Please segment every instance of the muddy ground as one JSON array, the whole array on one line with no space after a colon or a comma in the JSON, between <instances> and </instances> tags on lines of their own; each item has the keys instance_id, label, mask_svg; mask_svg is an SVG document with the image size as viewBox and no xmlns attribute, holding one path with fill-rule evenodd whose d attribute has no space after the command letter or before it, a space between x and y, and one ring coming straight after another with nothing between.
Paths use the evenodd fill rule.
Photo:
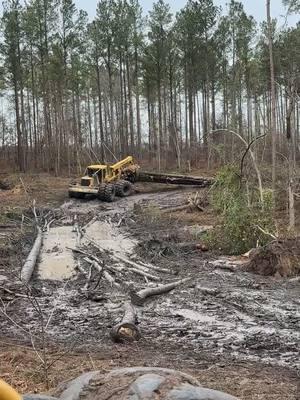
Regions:
<instances>
[{"instance_id":1,"label":"muddy ground","mask_svg":"<svg viewBox=\"0 0 300 400\"><path fill-rule=\"evenodd\" d=\"M240 259L224 257L197 249L196 245L201 243L201 232L214 223L211 211L189 213L185 211L170 214L165 212L166 207L181 205L196 191L192 189L165 188L157 192L158 186L138 187L139 193L111 204L104 204L97 201L70 200L65 197L65 181L62 180L55 193L46 187L46 201L33 184L21 186L18 194L0 193L4 218L0 232L2 255L0 267L1 305L0 375L24 392L45 390L47 381L51 389L63 380L77 376L81 372L97 368L105 371L115 367L139 365L177 368L196 376L207 387L225 391L242 399L299 399L300 283L298 279L276 279L243 272ZM129 284L138 289L187 277L192 279L170 293L151 299L137 310L142 339L137 343L117 344L111 342L110 330L122 317L122 303L128 299ZM44 243L30 292L18 282L20 267L33 242L35 234L29 221L32 216L28 208L36 193L39 203L38 216L52 221L44 237ZM76 247L97 258L115 280L112 285L86 262L86 256L71 251ZM133 271L130 262L137 263L156 279L146 278ZM10 205L14 196L17 200L13 209ZM76 227L80 227L80 239ZM182 243L191 243L186 248ZM5 250L8 243L11 250Z\"/></svg>"}]
</instances>

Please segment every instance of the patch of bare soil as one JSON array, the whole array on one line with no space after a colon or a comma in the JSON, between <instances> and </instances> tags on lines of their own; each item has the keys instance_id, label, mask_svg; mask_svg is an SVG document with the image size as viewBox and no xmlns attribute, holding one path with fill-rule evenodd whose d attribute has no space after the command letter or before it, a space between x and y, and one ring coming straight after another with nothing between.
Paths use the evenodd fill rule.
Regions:
<instances>
[{"instance_id":1,"label":"patch of bare soil","mask_svg":"<svg viewBox=\"0 0 300 400\"><path fill-rule=\"evenodd\" d=\"M22 210L32 205L33 198L36 200L37 206L41 207L58 206L65 200L68 185L72 179L64 177L54 177L45 173L39 173L35 174L0 174L0 181L5 184L6 190L0 190L0 210Z\"/></svg>"},{"instance_id":2,"label":"patch of bare soil","mask_svg":"<svg viewBox=\"0 0 300 400\"><path fill-rule=\"evenodd\" d=\"M45 243L30 292L24 287L14 285L7 266L2 272L8 279L1 285L0 296L4 301L0 307L2 318L0 331L2 337L0 375L24 392L45 390L47 369L49 387L53 388L64 379L74 378L84 371L98 369L105 372L115 367L132 366L156 366L176 368L195 376L205 386L230 393L244 400L296 400L299 368L300 323L299 281L260 276L242 271L239 266L226 269L219 259L197 247L201 236L201 225L207 225L206 212L195 214L196 224L191 216L189 224L179 214L171 215L163 211L170 204L181 207L190 191L177 190L163 193L140 193L130 198L121 199L113 204L102 204L96 200L67 200L56 213L57 218L45 234ZM136 307L141 340L130 344L114 344L110 337L111 328L124 316L122 306L129 298L129 286L138 290L187 277L191 279L170 293L149 299L142 307ZM63 265L66 253L73 272L67 276L41 274L41 267L48 271L56 266L58 258ZM72 252L66 242L73 236L75 214L82 234L78 248L86 254ZM91 264L91 256L96 258L113 280L112 282ZM136 263L147 275L137 273L132 263ZM15 268L20 268L20 259Z\"/></svg>"},{"instance_id":3,"label":"patch of bare soil","mask_svg":"<svg viewBox=\"0 0 300 400\"><path fill-rule=\"evenodd\" d=\"M291 277L296 276L300 274L300 238L298 238L274 241L263 248L258 248L251 252L251 259L245 266L245 271L250 272L264 276Z\"/></svg>"}]
</instances>

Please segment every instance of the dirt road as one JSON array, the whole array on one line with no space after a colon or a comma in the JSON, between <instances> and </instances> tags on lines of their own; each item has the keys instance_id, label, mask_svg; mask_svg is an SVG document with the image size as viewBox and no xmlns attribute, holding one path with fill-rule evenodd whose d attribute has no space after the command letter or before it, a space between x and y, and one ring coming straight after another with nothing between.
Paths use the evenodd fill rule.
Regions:
<instances>
[{"instance_id":1,"label":"dirt road","mask_svg":"<svg viewBox=\"0 0 300 400\"><path fill-rule=\"evenodd\" d=\"M181 213L170 217L162 211L171 203L175 206L183 204L190 192L183 190L175 190L167 192L138 194L109 205L96 201L66 201L56 212L56 217L44 238L43 248L33 281L34 298L21 294L25 291L6 280L4 271L2 279L6 286L20 296L7 295L1 327L1 335L6 342L13 338L15 343L38 348L42 345L41 338L43 332L50 363L56 353L58 359L49 370L52 386L62 377L73 377L80 371L74 361L74 356L80 363L83 371L97 366L106 369L116 366L141 365L179 368L195 375L207 386L228 392L243 399L297 399L298 374L300 370L299 352L300 338L300 281L296 279L280 280L255 276L241 271L238 261L216 256L191 248L180 247L183 242L198 243L202 225L207 225L207 219L196 217L198 224L191 223L192 218ZM122 304L128 297L128 289L131 284L137 290L187 277L192 279L170 293L152 299L137 310L142 340L132 344L112 344L109 334L110 328L122 318ZM100 260L115 282L110 282L95 271L84 256L71 251L77 246ZM144 267L144 271L156 278L151 279L138 274L132 267L132 262ZM62 373L62 360L73 367ZM40 387L41 383L34 377L34 382ZM1 375L5 372L1 366Z\"/></svg>"}]
</instances>

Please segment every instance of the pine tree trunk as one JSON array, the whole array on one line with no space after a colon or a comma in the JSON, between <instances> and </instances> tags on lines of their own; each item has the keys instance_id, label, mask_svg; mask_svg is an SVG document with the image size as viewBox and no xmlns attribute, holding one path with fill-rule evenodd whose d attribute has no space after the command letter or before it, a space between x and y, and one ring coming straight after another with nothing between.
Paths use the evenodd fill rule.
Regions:
<instances>
[{"instance_id":1,"label":"pine tree trunk","mask_svg":"<svg viewBox=\"0 0 300 400\"><path fill-rule=\"evenodd\" d=\"M136 106L136 110L137 118L136 116L137 126L137 153L139 158L141 155L142 138L141 129L141 117L140 104L140 100L139 75L138 58L138 54L137 47L135 47L135 90Z\"/></svg>"},{"instance_id":2,"label":"pine tree trunk","mask_svg":"<svg viewBox=\"0 0 300 400\"><path fill-rule=\"evenodd\" d=\"M123 157L124 155L126 150L125 149L125 140L126 140L124 136L124 102L123 81L123 73L122 60L122 56L120 52L119 57L119 74L120 94L120 99L119 103L120 113L120 121L119 125L120 131L120 152Z\"/></svg>"},{"instance_id":3,"label":"pine tree trunk","mask_svg":"<svg viewBox=\"0 0 300 400\"><path fill-rule=\"evenodd\" d=\"M215 88L215 82L212 82L212 87L211 91L212 95L211 99L212 111L212 119L211 117L212 125L212 129L213 131L216 130L216 108L215 93L216 95Z\"/></svg>"},{"instance_id":4,"label":"pine tree trunk","mask_svg":"<svg viewBox=\"0 0 300 400\"><path fill-rule=\"evenodd\" d=\"M128 95L129 113L129 120L130 138L131 152L134 153L135 149L135 143L134 136L135 138L134 131L134 119L133 115L132 96L131 78L130 73L130 66L128 56L127 54L126 58L126 62L127 80Z\"/></svg>"},{"instance_id":5,"label":"pine tree trunk","mask_svg":"<svg viewBox=\"0 0 300 400\"><path fill-rule=\"evenodd\" d=\"M98 97L98 101L99 121L100 136L101 144L100 152L101 158L101 162L105 162L105 158L104 141L104 134L103 123L102 104L102 91L101 82L100 69L99 64L97 59L96 61L96 67L97 81Z\"/></svg>"},{"instance_id":6,"label":"pine tree trunk","mask_svg":"<svg viewBox=\"0 0 300 400\"><path fill-rule=\"evenodd\" d=\"M157 74L157 84L158 104L158 120L159 124L157 146L157 154L158 170L161 171L161 156L162 140L163 132L162 113L162 107L161 90L161 86L160 71L158 71Z\"/></svg>"},{"instance_id":7,"label":"pine tree trunk","mask_svg":"<svg viewBox=\"0 0 300 400\"><path fill-rule=\"evenodd\" d=\"M113 89L113 75L112 71L111 52L111 48L109 44L108 49L108 58L107 67L108 71L109 87L109 93L110 113L110 134L111 136L113 153L117 152L116 151L115 128L114 118L115 118L114 106Z\"/></svg>"},{"instance_id":8,"label":"pine tree trunk","mask_svg":"<svg viewBox=\"0 0 300 400\"><path fill-rule=\"evenodd\" d=\"M267 13L268 35L268 39L270 66L271 93L271 116L270 129L272 137L272 183L273 189L275 192L276 184L276 135L276 104L275 81L274 63L273 52L273 48L272 25L270 0L266 0Z\"/></svg>"},{"instance_id":9,"label":"pine tree trunk","mask_svg":"<svg viewBox=\"0 0 300 400\"><path fill-rule=\"evenodd\" d=\"M18 158L17 156L19 169L21 172L25 172L24 168L23 157L22 135L21 131L20 122L19 100L18 91L18 87L17 80L16 76L13 77L14 89L14 94L15 112L16 118L17 138L17 148Z\"/></svg>"},{"instance_id":10,"label":"pine tree trunk","mask_svg":"<svg viewBox=\"0 0 300 400\"><path fill-rule=\"evenodd\" d=\"M91 109L90 91L90 89L88 86L87 91L87 111L89 135L89 144L91 151L93 148L93 143L92 130L92 126Z\"/></svg>"}]
</instances>

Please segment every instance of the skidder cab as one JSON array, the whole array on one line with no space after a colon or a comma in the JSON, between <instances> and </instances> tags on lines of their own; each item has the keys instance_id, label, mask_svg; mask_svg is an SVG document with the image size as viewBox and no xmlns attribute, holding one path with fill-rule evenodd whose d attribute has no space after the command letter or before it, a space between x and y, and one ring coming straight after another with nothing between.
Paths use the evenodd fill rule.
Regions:
<instances>
[{"instance_id":1,"label":"skidder cab","mask_svg":"<svg viewBox=\"0 0 300 400\"><path fill-rule=\"evenodd\" d=\"M96 195L102 201L112 202L115 198L115 196L126 197L132 193L133 189L132 182L134 183L139 166L133 163L133 156L129 156L124 159L114 164L98 164L87 166L84 176L80 179L80 184L71 185L69 188L69 197L74 198L83 198L87 195Z\"/></svg>"}]
</instances>

